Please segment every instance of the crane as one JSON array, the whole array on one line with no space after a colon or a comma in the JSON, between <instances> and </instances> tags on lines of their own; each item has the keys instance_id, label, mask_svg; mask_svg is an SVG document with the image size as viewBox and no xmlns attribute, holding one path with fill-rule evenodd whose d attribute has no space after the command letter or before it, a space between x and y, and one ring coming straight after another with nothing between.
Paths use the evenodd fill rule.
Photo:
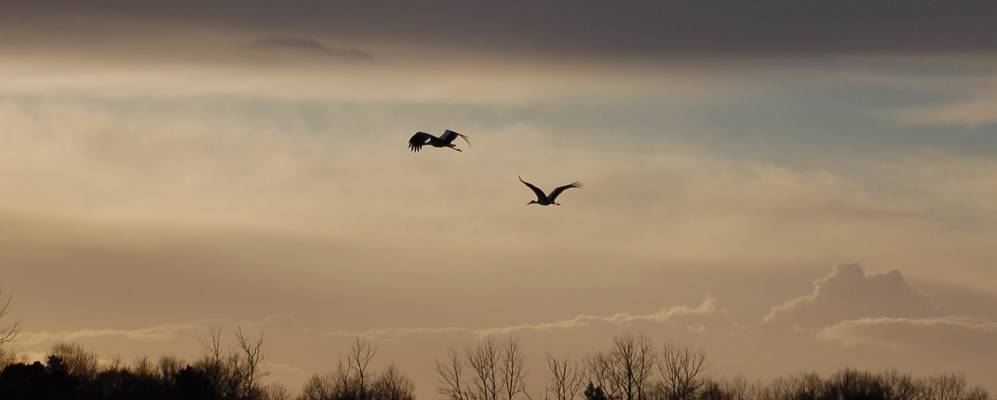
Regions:
<instances>
[{"instance_id":1,"label":"crane","mask_svg":"<svg viewBox=\"0 0 997 400\"><path fill-rule=\"evenodd\" d=\"M414 134L408 141L411 151L416 152L420 151L423 146L428 144L434 147L441 148L447 147L459 152L463 151L455 146L453 142L457 137L461 137L466 142L470 145L470 143L467 136L448 129L439 137L421 131Z\"/></svg>"},{"instance_id":2,"label":"crane","mask_svg":"<svg viewBox=\"0 0 997 400\"><path fill-rule=\"evenodd\" d=\"M576 181L570 184L558 187L551 191L549 195L544 193L544 191L532 184L523 180L520 175L519 180L533 191L537 197L537 200L531 201L525 205L538 204L543 206L554 205L561 205L554 200L565 190L573 188L582 188L583 186L581 183Z\"/></svg>"}]
</instances>

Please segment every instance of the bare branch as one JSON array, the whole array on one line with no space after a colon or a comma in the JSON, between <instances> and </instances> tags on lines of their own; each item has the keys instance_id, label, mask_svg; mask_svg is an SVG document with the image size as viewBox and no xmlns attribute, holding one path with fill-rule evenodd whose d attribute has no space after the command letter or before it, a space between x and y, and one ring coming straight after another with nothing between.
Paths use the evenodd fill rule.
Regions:
<instances>
[{"instance_id":1,"label":"bare branch","mask_svg":"<svg viewBox=\"0 0 997 400\"><path fill-rule=\"evenodd\" d=\"M583 388L584 384L584 375L577 365L571 361L567 356L561 361L547 353L547 362L552 376L550 385L548 387L548 395L553 396L553 400L573 400Z\"/></svg>"},{"instance_id":2,"label":"bare branch","mask_svg":"<svg viewBox=\"0 0 997 400\"><path fill-rule=\"evenodd\" d=\"M372 386L372 398L380 400L414 400L415 385L411 380L401 374L397 367L392 365L382 372Z\"/></svg>"},{"instance_id":3,"label":"bare branch","mask_svg":"<svg viewBox=\"0 0 997 400\"><path fill-rule=\"evenodd\" d=\"M16 320L6 326L0 326L0 346L1 346L15 339L21 328L21 322ZM0 321L9 314L11 305L13 300L13 296L9 294L5 294L1 288L0 291Z\"/></svg>"},{"instance_id":4,"label":"bare branch","mask_svg":"<svg viewBox=\"0 0 997 400\"><path fill-rule=\"evenodd\" d=\"M661 360L657 367L664 387L668 392L669 399L684 400L692 399L704 382L698 377L704 370L705 352L701 350L695 351L688 349L666 344L662 353Z\"/></svg>"},{"instance_id":5,"label":"bare branch","mask_svg":"<svg viewBox=\"0 0 997 400\"><path fill-rule=\"evenodd\" d=\"M455 350L451 350L450 355L450 360L446 363L441 363L438 359L435 363L436 371L440 379L438 383L438 392L442 395L451 400L469 400L470 396L463 380L463 361Z\"/></svg>"},{"instance_id":6,"label":"bare branch","mask_svg":"<svg viewBox=\"0 0 997 400\"><path fill-rule=\"evenodd\" d=\"M242 385L242 392L245 399L254 399L257 395L261 379L264 374L261 369L263 361L263 354L262 349L263 337L262 332L256 341L249 340L244 333L241 326L237 326L235 333L237 344L241 353L241 363L238 357L234 359L239 371L243 374Z\"/></svg>"},{"instance_id":7,"label":"bare branch","mask_svg":"<svg viewBox=\"0 0 997 400\"><path fill-rule=\"evenodd\" d=\"M514 400L514 397L519 394L526 394L525 369L525 362L517 339L509 337L503 346L502 351L502 357L500 371L502 382L506 396L506 400Z\"/></svg>"},{"instance_id":8,"label":"bare branch","mask_svg":"<svg viewBox=\"0 0 997 400\"><path fill-rule=\"evenodd\" d=\"M599 353L587 360L588 377L594 383L603 389L608 397L613 399L634 400L641 400L647 391L646 387L655 363L655 356L653 346L647 337L628 334L614 338L614 347L608 354Z\"/></svg>"},{"instance_id":9,"label":"bare branch","mask_svg":"<svg viewBox=\"0 0 997 400\"><path fill-rule=\"evenodd\" d=\"M221 360L222 356L221 342L222 332L220 329L210 329L206 337L199 337L198 340L208 353L208 357L216 362Z\"/></svg>"},{"instance_id":10,"label":"bare branch","mask_svg":"<svg viewBox=\"0 0 997 400\"><path fill-rule=\"evenodd\" d=\"M356 374L357 388L357 397L361 400L366 400L369 393L369 386L372 379L372 374L369 368L370 363L377 353L377 348L368 341L357 337L347 361L350 369Z\"/></svg>"},{"instance_id":11,"label":"bare branch","mask_svg":"<svg viewBox=\"0 0 997 400\"><path fill-rule=\"evenodd\" d=\"M487 338L480 343L476 348L468 351L467 356L470 365L474 374L473 383L476 389L474 395L477 400L498 400L501 382L498 377L499 373L500 354L498 346L493 338Z\"/></svg>"}]
</instances>

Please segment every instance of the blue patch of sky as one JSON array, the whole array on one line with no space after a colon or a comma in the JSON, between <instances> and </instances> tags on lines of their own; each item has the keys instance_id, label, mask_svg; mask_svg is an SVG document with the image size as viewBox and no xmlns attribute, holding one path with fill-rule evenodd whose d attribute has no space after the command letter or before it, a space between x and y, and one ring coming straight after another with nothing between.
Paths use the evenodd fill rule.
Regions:
<instances>
[{"instance_id":1,"label":"blue patch of sky","mask_svg":"<svg viewBox=\"0 0 997 400\"><path fill-rule=\"evenodd\" d=\"M844 157L903 157L922 150L988 157L997 155L997 126L921 126L904 124L889 113L961 100L960 94L892 85L861 82L815 80L807 85L795 80L791 82L762 82L717 95L683 97L654 86L630 94L601 97L597 95L549 99L524 104L435 102L390 102L372 103L214 96L166 98L119 98L95 96L52 98L43 96L19 95L0 96L0 100L36 108L55 101L132 118L145 116L230 120L269 132L325 136L335 140L373 136L385 139L396 134L403 140L415 130L435 132L450 128L475 136L487 136L510 126L532 126L550 133L560 147L597 148L618 152L652 152L679 145L732 157L759 158L778 163L823 165Z\"/></svg>"}]
</instances>

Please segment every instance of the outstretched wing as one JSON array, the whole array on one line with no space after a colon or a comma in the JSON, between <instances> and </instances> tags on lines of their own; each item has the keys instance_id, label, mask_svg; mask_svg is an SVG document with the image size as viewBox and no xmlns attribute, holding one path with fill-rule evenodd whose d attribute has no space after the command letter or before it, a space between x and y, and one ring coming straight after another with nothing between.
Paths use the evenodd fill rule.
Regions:
<instances>
[{"instance_id":1,"label":"outstretched wing","mask_svg":"<svg viewBox=\"0 0 997 400\"><path fill-rule=\"evenodd\" d=\"M408 140L410 151L416 152L420 151L423 145L427 144L433 136L427 133L423 132L417 132Z\"/></svg>"},{"instance_id":2,"label":"outstretched wing","mask_svg":"<svg viewBox=\"0 0 997 400\"><path fill-rule=\"evenodd\" d=\"M452 143L458 136L462 138L470 146L469 140L467 136L456 132L451 130L445 130L443 134L441 135L440 139L444 142L448 144Z\"/></svg>"},{"instance_id":3,"label":"outstretched wing","mask_svg":"<svg viewBox=\"0 0 997 400\"><path fill-rule=\"evenodd\" d=\"M549 200L553 202L562 192L568 189L575 188L581 188L583 187L582 183L576 181L568 185L561 186L554 189L549 196Z\"/></svg>"},{"instance_id":4,"label":"outstretched wing","mask_svg":"<svg viewBox=\"0 0 997 400\"><path fill-rule=\"evenodd\" d=\"M543 200L547 198L546 194L540 189L532 184L523 180L520 176L519 180L533 191L538 198L538 200Z\"/></svg>"}]
</instances>

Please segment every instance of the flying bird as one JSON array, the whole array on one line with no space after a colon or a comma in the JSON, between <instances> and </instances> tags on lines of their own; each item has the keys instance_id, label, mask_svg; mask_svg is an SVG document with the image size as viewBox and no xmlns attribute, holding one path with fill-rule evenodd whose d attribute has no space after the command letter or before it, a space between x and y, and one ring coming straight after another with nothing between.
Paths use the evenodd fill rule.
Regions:
<instances>
[{"instance_id":1,"label":"flying bird","mask_svg":"<svg viewBox=\"0 0 997 400\"><path fill-rule=\"evenodd\" d=\"M455 146L453 142L457 137L461 137L466 142L470 145L470 143L467 136L451 130L445 130L443 134L439 137L421 131L414 134L409 140L409 148L414 152L420 151L423 145L428 145L439 148L447 147L460 152L463 151Z\"/></svg>"},{"instance_id":2,"label":"flying bird","mask_svg":"<svg viewBox=\"0 0 997 400\"><path fill-rule=\"evenodd\" d=\"M549 195L545 194L540 188L530 183L525 181L519 176L519 180L533 191L537 197L537 200L531 201L525 205L538 204L543 206L554 205L561 205L554 200L565 190L573 188L581 188L584 186L579 182L574 182L570 184L558 187L551 191Z\"/></svg>"}]
</instances>

